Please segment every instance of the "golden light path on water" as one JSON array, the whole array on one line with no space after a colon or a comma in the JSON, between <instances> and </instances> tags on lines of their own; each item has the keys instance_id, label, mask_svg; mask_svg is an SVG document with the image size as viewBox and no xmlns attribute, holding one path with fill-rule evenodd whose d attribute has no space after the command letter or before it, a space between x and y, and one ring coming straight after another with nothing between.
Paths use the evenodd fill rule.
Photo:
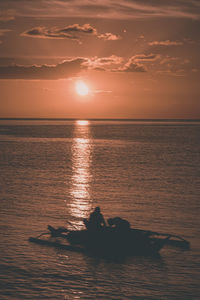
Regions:
<instances>
[{"instance_id":1,"label":"golden light path on water","mask_svg":"<svg viewBox=\"0 0 200 300\"><path fill-rule=\"evenodd\" d=\"M72 145L72 175L71 186L70 190L71 200L69 204L70 215L76 219L76 225L84 226L82 222L83 218L87 218L92 206L92 201L90 193L90 182L92 176L90 170L92 159L92 148L90 126L89 121L84 120L80 120L75 123L74 135Z\"/></svg>"}]
</instances>

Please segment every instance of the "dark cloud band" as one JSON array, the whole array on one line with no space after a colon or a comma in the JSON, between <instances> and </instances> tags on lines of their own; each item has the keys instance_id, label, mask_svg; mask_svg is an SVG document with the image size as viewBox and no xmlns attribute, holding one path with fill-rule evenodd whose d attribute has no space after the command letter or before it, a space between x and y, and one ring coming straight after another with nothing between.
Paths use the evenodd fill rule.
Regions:
<instances>
[{"instance_id":1,"label":"dark cloud band","mask_svg":"<svg viewBox=\"0 0 200 300\"><path fill-rule=\"evenodd\" d=\"M16 65L4 66L0 66L0 79L18 79L31 80L35 79L42 80L53 80L67 78L75 75L85 68L83 64L86 60L82 58L78 58L73 60L63 62L63 63L52 66L47 65L37 66L26 66Z\"/></svg>"}]
</instances>

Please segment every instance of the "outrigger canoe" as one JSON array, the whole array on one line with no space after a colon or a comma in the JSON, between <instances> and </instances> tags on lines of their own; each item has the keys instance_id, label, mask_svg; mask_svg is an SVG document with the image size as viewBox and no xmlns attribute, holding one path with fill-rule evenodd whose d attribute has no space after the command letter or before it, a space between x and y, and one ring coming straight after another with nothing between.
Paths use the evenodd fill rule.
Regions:
<instances>
[{"instance_id":1,"label":"outrigger canoe","mask_svg":"<svg viewBox=\"0 0 200 300\"><path fill-rule=\"evenodd\" d=\"M36 237L30 237L28 241L43 245L50 246L62 249L90 254L98 256L109 257L140 255L156 256L165 245L180 247L184 249L190 249L190 243L184 239L176 235L166 234L138 229L121 230L116 230L116 228L110 227L103 227L101 230L93 232L88 230L71 230L61 227L56 229L48 224L48 232L43 233ZM43 238L46 234L47 238Z\"/></svg>"}]
</instances>

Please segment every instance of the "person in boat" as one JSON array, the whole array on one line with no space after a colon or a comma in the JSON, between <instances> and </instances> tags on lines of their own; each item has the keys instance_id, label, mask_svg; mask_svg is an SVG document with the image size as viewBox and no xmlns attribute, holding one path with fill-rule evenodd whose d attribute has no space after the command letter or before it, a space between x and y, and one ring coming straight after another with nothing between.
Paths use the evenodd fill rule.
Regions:
<instances>
[{"instance_id":1,"label":"person in boat","mask_svg":"<svg viewBox=\"0 0 200 300\"><path fill-rule=\"evenodd\" d=\"M97 231L104 227L106 227L106 224L103 215L101 214L100 207L96 207L92 213L90 215L89 219L84 219L83 221L87 229L93 231Z\"/></svg>"},{"instance_id":2,"label":"person in boat","mask_svg":"<svg viewBox=\"0 0 200 300\"><path fill-rule=\"evenodd\" d=\"M116 218L109 218L107 221L109 226L115 228L117 229L115 230L126 231L130 229L130 223L126 220L119 217L114 217Z\"/></svg>"}]
</instances>

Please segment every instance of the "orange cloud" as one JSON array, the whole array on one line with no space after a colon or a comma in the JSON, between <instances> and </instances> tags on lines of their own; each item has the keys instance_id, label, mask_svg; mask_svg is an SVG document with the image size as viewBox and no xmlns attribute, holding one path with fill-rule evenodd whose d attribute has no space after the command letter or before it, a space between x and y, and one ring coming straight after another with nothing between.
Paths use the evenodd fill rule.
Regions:
<instances>
[{"instance_id":1,"label":"orange cloud","mask_svg":"<svg viewBox=\"0 0 200 300\"><path fill-rule=\"evenodd\" d=\"M41 26L33 28L22 33L21 36L31 37L35 38L60 39L68 39L75 40L79 42L80 42L81 37L83 37L83 35L91 36L95 36L99 38L99 39L108 40L112 41L121 39L121 37L111 33L103 33L98 35L97 30L96 28L89 24L80 25L78 24L74 24L61 28L54 27L49 29L44 26Z\"/></svg>"},{"instance_id":2,"label":"orange cloud","mask_svg":"<svg viewBox=\"0 0 200 300\"><path fill-rule=\"evenodd\" d=\"M183 45L183 42L179 41L174 41L167 40L163 41L155 41L149 42L149 45L152 46L156 45L157 47L157 45L160 46L179 46Z\"/></svg>"},{"instance_id":3,"label":"orange cloud","mask_svg":"<svg viewBox=\"0 0 200 300\"><path fill-rule=\"evenodd\" d=\"M132 56L124 66L114 70L112 71L123 72L146 72L146 70L144 66L143 65L133 61Z\"/></svg>"},{"instance_id":4,"label":"orange cloud","mask_svg":"<svg viewBox=\"0 0 200 300\"><path fill-rule=\"evenodd\" d=\"M98 38L105 40L112 40L113 41L121 39L121 37L111 33L106 33L98 35Z\"/></svg>"},{"instance_id":5,"label":"orange cloud","mask_svg":"<svg viewBox=\"0 0 200 300\"><path fill-rule=\"evenodd\" d=\"M119 71L124 72L146 72L146 69L141 64L133 63L128 63Z\"/></svg>"},{"instance_id":6,"label":"orange cloud","mask_svg":"<svg viewBox=\"0 0 200 300\"><path fill-rule=\"evenodd\" d=\"M156 60L160 58L160 55L156 54L139 54L134 56L133 56L129 58L128 62L123 66L113 71L128 72L145 72L147 71L145 67L140 63L143 62L151 62Z\"/></svg>"},{"instance_id":7,"label":"orange cloud","mask_svg":"<svg viewBox=\"0 0 200 300\"><path fill-rule=\"evenodd\" d=\"M105 70L105 67L109 67L114 65L121 64L123 60L123 58L118 56L112 55L108 57L99 57L101 58L95 57L91 58L87 60L84 64L85 65L89 67L87 68L94 69L100 71L101 69L101 71Z\"/></svg>"},{"instance_id":8,"label":"orange cloud","mask_svg":"<svg viewBox=\"0 0 200 300\"><path fill-rule=\"evenodd\" d=\"M138 55L132 56L131 60L135 62L149 62L154 61L160 58L160 55L156 54L140 54Z\"/></svg>"},{"instance_id":9,"label":"orange cloud","mask_svg":"<svg viewBox=\"0 0 200 300\"><path fill-rule=\"evenodd\" d=\"M93 35L97 35L97 33L96 29L89 24L80 25L78 24L74 24L61 28L55 28L48 29L44 26L40 26L24 32L20 35L24 36L38 38L58 39L66 39L79 40L81 35L84 34Z\"/></svg>"}]
</instances>

